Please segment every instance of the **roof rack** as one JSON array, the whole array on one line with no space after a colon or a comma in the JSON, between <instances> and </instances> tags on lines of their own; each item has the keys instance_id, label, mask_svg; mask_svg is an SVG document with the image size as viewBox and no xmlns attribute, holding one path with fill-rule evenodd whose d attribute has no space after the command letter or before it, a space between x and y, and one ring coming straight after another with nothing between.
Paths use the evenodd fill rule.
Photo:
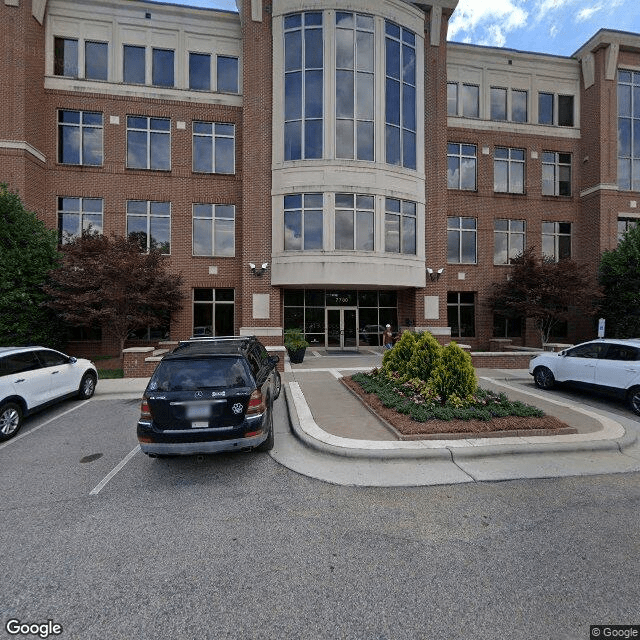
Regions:
<instances>
[{"instance_id":1,"label":"roof rack","mask_svg":"<svg viewBox=\"0 0 640 640\"><path fill-rule=\"evenodd\" d=\"M217 336L213 337L209 336L193 336L186 340L179 341L179 344L186 344L194 342L213 342L236 341L249 340L256 339L256 336Z\"/></svg>"}]
</instances>

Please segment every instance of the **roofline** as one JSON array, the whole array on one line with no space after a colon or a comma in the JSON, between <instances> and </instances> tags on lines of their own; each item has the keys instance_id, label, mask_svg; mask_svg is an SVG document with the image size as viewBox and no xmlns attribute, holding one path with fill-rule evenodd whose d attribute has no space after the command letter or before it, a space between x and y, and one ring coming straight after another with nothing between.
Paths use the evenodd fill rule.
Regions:
<instances>
[{"instance_id":1,"label":"roofline","mask_svg":"<svg viewBox=\"0 0 640 640\"><path fill-rule=\"evenodd\" d=\"M601 47L617 44L622 47L640 50L640 33L617 30L606 28L601 28L583 45L575 52L572 57L579 59Z\"/></svg>"},{"instance_id":2,"label":"roofline","mask_svg":"<svg viewBox=\"0 0 640 640\"><path fill-rule=\"evenodd\" d=\"M556 54L532 51L486 45L483 45L447 40L447 47L465 47L486 50L493 50L497 52L505 52L517 54L530 55L569 60L575 60L575 56L564 56Z\"/></svg>"}]
</instances>

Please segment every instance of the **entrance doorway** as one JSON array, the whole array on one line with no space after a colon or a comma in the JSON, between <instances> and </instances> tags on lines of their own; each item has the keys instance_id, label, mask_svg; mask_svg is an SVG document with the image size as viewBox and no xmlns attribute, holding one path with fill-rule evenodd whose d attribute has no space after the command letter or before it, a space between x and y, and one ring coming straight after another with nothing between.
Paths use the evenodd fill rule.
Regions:
<instances>
[{"instance_id":1,"label":"entrance doorway","mask_svg":"<svg viewBox=\"0 0 640 640\"><path fill-rule=\"evenodd\" d=\"M357 349L359 344L358 339L358 307L333 307L331 308L326 308L326 348L339 350L350 349Z\"/></svg>"}]
</instances>

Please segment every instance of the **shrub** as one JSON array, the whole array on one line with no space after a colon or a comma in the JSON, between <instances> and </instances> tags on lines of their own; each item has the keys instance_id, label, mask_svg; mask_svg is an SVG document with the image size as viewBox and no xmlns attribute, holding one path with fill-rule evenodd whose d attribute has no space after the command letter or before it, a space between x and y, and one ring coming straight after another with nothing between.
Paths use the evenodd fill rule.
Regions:
<instances>
[{"instance_id":1,"label":"shrub","mask_svg":"<svg viewBox=\"0 0 640 640\"><path fill-rule=\"evenodd\" d=\"M402 380L412 377L409 373L409 364L416 345L416 334L410 331L405 331L401 337L391 350L387 350L384 354L382 362L382 369L387 376L391 376L395 374Z\"/></svg>"},{"instance_id":2,"label":"shrub","mask_svg":"<svg viewBox=\"0 0 640 640\"><path fill-rule=\"evenodd\" d=\"M429 380L429 386L446 402L449 397L456 396L463 399L469 398L477 390L477 383L470 355L463 351L456 343L452 342L442 350L438 361Z\"/></svg>"},{"instance_id":3,"label":"shrub","mask_svg":"<svg viewBox=\"0 0 640 640\"><path fill-rule=\"evenodd\" d=\"M413 347L413 351L408 364L407 373L411 378L416 378L425 381L429 380L441 356L442 347L429 331L418 335Z\"/></svg>"}]
</instances>

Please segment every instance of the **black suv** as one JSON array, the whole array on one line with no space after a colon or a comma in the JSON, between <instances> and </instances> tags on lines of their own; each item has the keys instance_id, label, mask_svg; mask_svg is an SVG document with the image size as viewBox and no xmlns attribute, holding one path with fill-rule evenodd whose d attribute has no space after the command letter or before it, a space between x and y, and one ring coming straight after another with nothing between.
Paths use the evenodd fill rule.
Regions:
<instances>
[{"instance_id":1,"label":"black suv","mask_svg":"<svg viewBox=\"0 0 640 640\"><path fill-rule=\"evenodd\" d=\"M195 338L182 342L170 353L163 357L149 381L142 400L140 418L137 425L137 435L142 451L152 457L211 453L225 451L256 449L260 451L269 451L274 446L273 423L273 403L280 393L281 381L277 366L279 356L270 357L265 348L255 337L229 337L225 338Z\"/></svg>"}]
</instances>

